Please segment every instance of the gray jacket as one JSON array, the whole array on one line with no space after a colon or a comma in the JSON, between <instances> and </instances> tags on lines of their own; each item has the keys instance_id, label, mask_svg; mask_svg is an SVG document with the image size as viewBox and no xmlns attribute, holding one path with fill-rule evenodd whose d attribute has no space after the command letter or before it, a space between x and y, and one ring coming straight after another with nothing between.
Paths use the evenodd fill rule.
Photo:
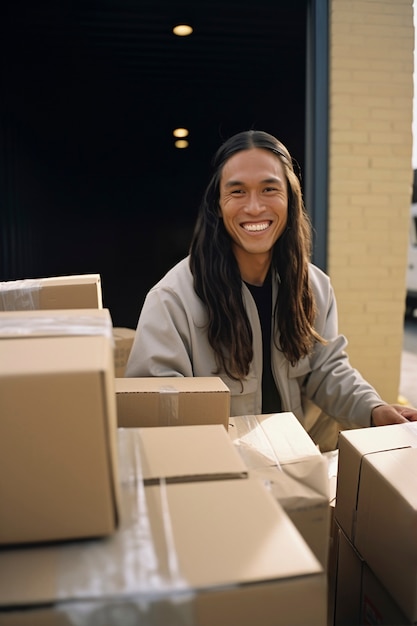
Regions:
<instances>
[{"instance_id":1,"label":"gray jacket","mask_svg":"<svg viewBox=\"0 0 417 626\"><path fill-rule=\"evenodd\" d=\"M231 391L231 416L261 414L262 346L261 328L256 305L246 285L242 281L242 293L247 313L252 327L254 355L248 377L241 383L230 378L223 372L216 373L215 355L207 339L205 307L194 291L188 256L174 266L147 294L139 319L135 338L126 370L126 377L220 376ZM317 343L311 356L303 358L293 367L272 341L272 370L282 401L282 410L293 412L323 451L334 448L337 442L337 434L340 429L370 426L371 409L383 402L375 390L350 364L345 350L347 343L346 338L338 333L337 307L329 277L314 265L310 265L310 279L316 300L318 313L315 325L317 332L328 341L326 345ZM279 281L273 279L273 301L277 296Z\"/></svg>"}]
</instances>

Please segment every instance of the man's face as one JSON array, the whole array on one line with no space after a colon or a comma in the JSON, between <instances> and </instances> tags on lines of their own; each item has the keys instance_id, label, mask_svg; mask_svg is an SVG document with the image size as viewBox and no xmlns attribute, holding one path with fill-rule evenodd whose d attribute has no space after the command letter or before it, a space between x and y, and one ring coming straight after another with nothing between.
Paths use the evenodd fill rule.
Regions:
<instances>
[{"instance_id":1,"label":"man's face","mask_svg":"<svg viewBox=\"0 0 417 626\"><path fill-rule=\"evenodd\" d=\"M233 242L232 246L239 265L245 265L254 260L253 255L256 255L258 261L269 261L272 255L272 248L286 228L288 213L288 205L287 182L280 159L267 150L255 148L239 152L230 158L224 165L220 182L220 207L224 225Z\"/></svg>"}]
</instances>

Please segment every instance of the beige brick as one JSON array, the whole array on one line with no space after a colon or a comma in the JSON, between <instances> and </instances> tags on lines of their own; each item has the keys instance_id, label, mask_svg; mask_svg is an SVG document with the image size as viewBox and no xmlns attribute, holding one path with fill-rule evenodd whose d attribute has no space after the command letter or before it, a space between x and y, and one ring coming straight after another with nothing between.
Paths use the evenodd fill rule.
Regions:
<instances>
[{"instance_id":1,"label":"beige brick","mask_svg":"<svg viewBox=\"0 0 417 626\"><path fill-rule=\"evenodd\" d=\"M411 167L412 135L413 59L414 37L412 0L330 0L330 48L329 217L328 240L329 260L328 269L337 296L341 330L347 333L349 342L348 351L353 363L387 400L393 402L397 400L402 343L409 208L413 173Z\"/></svg>"},{"instance_id":2,"label":"beige brick","mask_svg":"<svg viewBox=\"0 0 417 626\"><path fill-rule=\"evenodd\" d=\"M374 115L372 110L369 116L365 118L357 119L351 121L351 126L353 130L365 130L369 133L379 134L381 136L385 136L390 133L394 130L392 122L386 119L379 119ZM397 131L399 132L402 130L398 127ZM403 128L404 132L410 130Z\"/></svg>"}]
</instances>

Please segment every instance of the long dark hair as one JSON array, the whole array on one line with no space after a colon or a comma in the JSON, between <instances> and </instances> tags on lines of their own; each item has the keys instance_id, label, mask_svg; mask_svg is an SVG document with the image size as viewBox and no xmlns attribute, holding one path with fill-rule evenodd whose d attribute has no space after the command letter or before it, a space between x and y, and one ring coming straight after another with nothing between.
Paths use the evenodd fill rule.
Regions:
<instances>
[{"instance_id":1,"label":"long dark hair","mask_svg":"<svg viewBox=\"0 0 417 626\"><path fill-rule=\"evenodd\" d=\"M236 153L254 148L260 148L270 151L281 161L287 181L288 205L287 228L273 247L272 265L279 277L280 282L274 314L280 335L279 347L293 366L300 358L310 354L316 341L324 341L313 328L316 311L313 293L309 283L308 266L311 254L311 224L303 203L300 181L294 170L292 158L285 146L273 136L263 131L249 130L233 136L218 149L213 160L213 174L202 199L190 247L190 264L196 292L208 309L208 339L216 355L218 365L233 379L240 380L247 376L253 356L252 331L242 298L242 281L229 236L219 215L220 180L225 163Z\"/></svg>"}]
</instances>

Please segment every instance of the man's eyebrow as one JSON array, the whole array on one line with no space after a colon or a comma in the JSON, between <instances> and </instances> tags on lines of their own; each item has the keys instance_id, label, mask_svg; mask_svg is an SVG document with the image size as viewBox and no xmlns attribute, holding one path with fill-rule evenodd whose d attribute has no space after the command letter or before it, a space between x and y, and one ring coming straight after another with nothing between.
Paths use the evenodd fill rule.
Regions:
<instances>
[{"instance_id":1,"label":"man's eyebrow","mask_svg":"<svg viewBox=\"0 0 417 626\"><path fill-rule=\"evenodd\" d=\"M277 177L269 177L260 181L262 184L271 183L282 184L283 182L281 178ZM230 180L225 183L225 187L228 188L235 186L243 186L245 183L241 181L237 180Z\"/></svg>"},{"instance_id":2,"label":"man's eyebrow","mask_svg":"<svg viewBox=\"0 0 417 626\"><path fill-rule=\"evenodd\" d=\"M225 186L226 188L234 186L240 186L244 185L244 183L240 181L236 180L230 180L225 183Z\"/></svg>"}]
</instances>

